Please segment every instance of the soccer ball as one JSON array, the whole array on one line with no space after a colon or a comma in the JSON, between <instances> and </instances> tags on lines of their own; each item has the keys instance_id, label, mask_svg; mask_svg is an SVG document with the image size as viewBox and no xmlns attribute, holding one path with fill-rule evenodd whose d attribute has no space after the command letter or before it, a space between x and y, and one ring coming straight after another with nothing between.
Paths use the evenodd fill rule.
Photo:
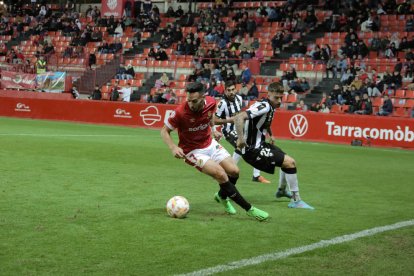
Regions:
<instances>
[{"instance_id":1,"label":"soccer ball","mask_svg":"<svg viewBox=\"0 0 414 276\"><path fill-rule=\"evenodd\" d=\"M190 209L190 206L188 201L185 197L181 196L175 196L168 200L166 207L167 212L170 217L175 218L184 218L188 213Z\"/></svg>"}]
</instances>

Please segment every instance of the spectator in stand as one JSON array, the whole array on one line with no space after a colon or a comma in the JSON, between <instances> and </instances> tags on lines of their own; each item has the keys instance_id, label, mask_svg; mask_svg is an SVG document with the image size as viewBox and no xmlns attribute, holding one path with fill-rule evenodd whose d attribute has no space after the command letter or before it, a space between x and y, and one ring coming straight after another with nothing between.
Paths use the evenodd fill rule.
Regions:
<instances>
[{"instance_id":1,"label":"spectator in stand","mask_svg":"<svg viewBox=\"0 0 414 276\"><path fill-rule=\"evenodd\" d=\"M80 93L78 91L76 86L73 86L71 90L72 97L75 99L78 99L80 97Z\"/></svg>"},{"instance_id":2,"label":"spectator in stand","mask_svg":"<svg viewBox=\"0 0 414 276\"><path fill-rule=\"evenodd\" d=\"M134 66L133 68L132 64L128 64L126 68L125 75L126 75L126 79L134 79L135 75Z\"/></svg>"},{"instance_id":3,"label":"spectator in stand","mask_svg":"<svg viewBox=\"0 0 414 276\"><path fill-rule=\"evenodd\" d=\"M169 59L167 54L164 48L160 48L157 52L155 56L156 61L157 60L164 61Z\"/></svg>"},{"instance_id":4,"label":"spectator in stand","mask_svg":"<svg viewBox=\"0 0 414 276\"><path fill-rule=\"evenodd\" d=\"M331 106L335 104L342 104L342 100L343 102L341 91L342 93L341 87L337 84L335 84L332 91L331 92L328 97L327 104L329 106Z\"/></svg>"},{"instance_id":5,"label":"spectator in stand","mask_svg":"<svg viewBox=\"0 0 414 276\"><path fill-rule=\"evenodd\" d=\"M173 18L176 17L176 14L172 6L169 6L166 13L165 12L165 17Z\"/></svg>"},{"instance_id":6,"label":"spectator in stand","mask_svg":"<svg viewBox=\"0 0 414 276\"><path fill-rule=\"evenodd\" d=\"M94 90L90 96L89 95L89 99L96 100L101 100L102 96L101 90L100 89L98 85L96 85Z\"/></svg>"},{"instance_id":7,"label":"spectator in stand","mask_svg":"<svg viewBox=\"0 0 414 276\"><path fill-rule=\"evenodd\" d=\"M170 82L168 75L164 72L160 78L160 83L161 81L162 86L166 87L169 86L169 82Z\"/></svg>"},{"instance_id":8,"label":"spectator in stand","mask_svg":"<svg viewBox=\"0 0 414 276\"><path fill-rule=\"evenodd\" d=\"M92 69L92 66L96 65L97 58L96 57L95 51L91 52L89 55L88 64L90 69Z\"/></svg>"},{"instance_id":9,"label":"spectator in stand","mask_svg":"<svg viewBox=\"0 0 414 276\"><path fill-rule=\"evenodd\" d=\"M309 29L313 28L316 24L318 20L316 16L315 15L314 11L307 11L306 16L304 20L305 23L307 28Z\"/></svg>"},{"instance_id":10,"label":"spectator in stand","mask_svg":"<svg viewBox=\"0 0 414 276\"><path fill-rule=\"evenodd\" d=\"M332 72L332 78L336 79L337 77L337 68L338 62L335 56L336 55L332 55L329 59L326 64L326 78L329 78L329 72Z\"/></svg>"},{"instance_id":11,"label":"spectator in stand","mask_svg":"<svg viewBox=\"0 0 414 276\"><path fill-rule=\"evenodd\" d=\"M398 53L398 51L394 42L393 42L386 48L385 53L385 57L388 58L392 58L397 57Z\"/></svg>"},{"instance_id":12,"label":"spectator in stand","mask_svg":"<svg viewBox=\"0 0 414 276\"><path fill-rule=\"evenodd\" d=\"M130 100L132 92L132 88L130 82L128 82L127 85L120 90L119 93L122 94L122 101L126 102L130 102Z\"/></svg>"},{"instance_id":13,"label":"spectator in stand","mask_svg":"<svg viewBox=\"0 0 414 276\"><path fill-rule=\"evenodd\" d=\"M244 83L242 83L242 86L238 92L238 93L242 98L242 99L246 100L247 98L247 97L249 90L248 86Z\"/></svg>"},{"instance_id":14,"label":"spectator in stand","mask_svg":"<svg viewBox=\"0 0 414 276\"><path fill-rule=\"evenodd\" d=\"M243 70L240 77L242 83L246 83L247 84L249 83L252 76L252 74L250 70L247 65L243 65Z\"/></svg>"},{"instance_id":15,"label":"spectator in stand","mask_svg":"<svg viewBox=\"0 0 414 276\"><path fill-rule=\"evenodd\" d=\"M253 100L257 100L259 97L259 91L255 81L254 81L248 92L247 96L247 100L251 101Z\"/></svg>"},{"instance_id":16,"label":"spectator in stand","mask_svg":"<svg viewBox=\"0 0 414 276\"><path fill-rule=\"evenodd\" d=\"M360 109L357 110L353 113L356 114L364 115L368 115L372 114L372 104L367 93L364 93L363 96L363 100L362 98Z\"/></svg>"},{"instance_id":17,"label":"spectator in stand","mask_svg":"<svg viewBox=\"0 0 414 276\"><path fill-rule=\"evenodd\" d=\"M384 94L383 99L383 104L380 108L380 110L377 114L377 115L382 116L387 116L393 112L393 104L391 100L387 94Z\"/></svg>"},{"instance_id":18,"label":"spectator in stand","mask_svg":"<svg viewBox=\"0 0 414 276\"><path fill-rule=\"evenodd\" d=\"M36 73L39 74L46 73L47 69L47 63L43 56L40 56L38 61L36 63Z\"/></svg>"},{"instance_id":19,"label":"spectator in stand","mask_svg":"<svg viewBox=\"0 0 414 276\"><path fill-rule=\"evenodd\" d=\"M395 85L395 89L400 89L398 88L402 87L402 77L400 73L401 72L395 71L394 71L392 76L391 79L391 83L394 83Z\"/></svg>"},{"instance_id":20,"label":"spectator in stand","mask_svg":"<svg viewBox=\"0 0 414 276\"><path fill-rule=\"evenodd\" d=\"M302 98L296 106L296 110L299 111L308 111L308 106L305 104L303 99Z\"/></svg>"},{"instance_id":21,"label":"spectator in stand","mask_svg":"<svg viewBox=\"0 0 414 276\"><path fill-rule=\"evenodd\" d=\"M225 91L224 85L222 81L217 81L217 85L214 88L215 91L217 91L218 95L215 96L217 97L222 97L223 93L224 95L224 89Z\"/></svg>"},{"instance_id":22,"label":"spectator in stand","mask_svg":"<svg viewBox=\"0 0 414 276\"><path fill-rule=\"evenodd\" d=\"M323 102L320 106L320 107L318 111L318 112L323 113L330 113L330 110L328 106L324 103Z\"/></svg>"},{"instance_id":23,"label":"spectator in stand","mask_svg":"<svg viewBox=\"0 0 414 276\"><path fill-rule=\"evenodd\" d=\"M304 45L302 41L299 41L298 45L295 49L295 53L291 55L293 56L291 57L303 57L305 56L307 52L307 48L306 45Z\"/></svg>"}]
</instances>

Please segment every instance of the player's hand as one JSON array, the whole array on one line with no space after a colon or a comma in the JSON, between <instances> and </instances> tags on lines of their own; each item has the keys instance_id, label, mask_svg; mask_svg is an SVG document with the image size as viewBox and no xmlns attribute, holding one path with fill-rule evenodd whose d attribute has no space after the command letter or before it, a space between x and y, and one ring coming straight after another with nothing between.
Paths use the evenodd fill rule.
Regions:
<instances>
[{"instance_id":1,"label":"player's hand","mask_svg":"<svg viewBox=\"0 0 414 276\"><path fill-rule=\"evenodd\" d=\"M213 137L216 141L220 141L223 136L224 135L220 132L215 130L213 130Z\"/></svg>"},{"instance_id":2,"label":"player's hand","mask_svg":"<svg viewBox=\"0 0 414 276\"><path fill-rule=\"evenodd\" d=\"M269 141L270 144L274 145L275 141L275 138L272 136L270 136Z\"/></svg>"},{"instance_id":3,"label":"player's hand","mask_svg":"<svg viewBox=\"0 0 414 276\"><path fill-rule=\"evenodd\" d=\"M184 159L185 157L185 155L182 149L182 148L176 146L176 148L175 146L172 150L172 153L174 157L180 159Z\"/></svg>"},{"instance_id":4,"label":"player's hand","mask_svg":"<svg viewBox=\"0 0 414 276\"><path fill-rule=\"evenodd\" d=\"M241 150L246 147L246 143L244 139L242 138L238 138L237 143L237 149Z\"/></svg>"}]
</instances>

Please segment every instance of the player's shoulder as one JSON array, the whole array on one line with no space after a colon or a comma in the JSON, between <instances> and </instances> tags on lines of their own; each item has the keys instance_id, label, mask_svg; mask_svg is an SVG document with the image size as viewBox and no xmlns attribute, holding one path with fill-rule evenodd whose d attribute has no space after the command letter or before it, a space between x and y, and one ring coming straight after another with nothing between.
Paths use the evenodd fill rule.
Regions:
<instances>
[{"instance_id":1,"label":"player's shoulder","mask_svg":"<svg viewBox=\"0 0 414 276\"><path fill-rule=\"evenodd\" d=\"M205 99L207 108L208 107L214 107L216 106L216 102L215 98L214 98L210 96L206 96Z\"/></svg>"},{"instance_id":2,"label":"player's shoulder","mask_svg":"<svg viewBox=\"0 0 414 276\"><path fill-rule=\"evenodd\" d=\"M270 108L270 105L268 101L264 100L260 101L256 101L253 105L252 103L251 108L260 109L266 108Z\"/></svg>"}]
</instances>

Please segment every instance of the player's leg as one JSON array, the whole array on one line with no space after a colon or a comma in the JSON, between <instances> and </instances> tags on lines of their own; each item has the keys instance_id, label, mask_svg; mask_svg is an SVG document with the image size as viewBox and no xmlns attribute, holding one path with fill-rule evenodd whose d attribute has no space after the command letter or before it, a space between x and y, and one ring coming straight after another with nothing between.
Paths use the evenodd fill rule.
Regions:
<instances>
[{"instance_id":1,"label":"player's leg","mask_svg":"<svg viewBox=\"0 0 414 276\"><path fill-rule=\"evenodd\" d=\"M249 202L247 202L237 189L234 184L230 182L226 172L222 166L211 160L208 160L202 168L202 172L213 177L214 179L218 181L220 186L220 190L216 196L216 200L220 202L225 202L227 197L228 197L241 207L248 212L248 215L252 216L259 220L263 220L267 219L268 215L267 213L258 209L253 207ZM231 162L234 162L231 157Z\"/></svg>"},{"instance_id":2,"label":"player's leg","mask_svg":"<svg viewBox=\"0 0 414 276\"><path fill-rule=\"evenodd\" d=\"M239 169L235 162L233 158L232 158L227 157L224 159L219 163L220 165L224 170L228 176L230 182L236 185L237 181L239 177Z\"/></svg>"},{"instance_id":3,"label":"player's leg","mask_svg":"<svg viewBox=\"0 0 414 276\"><path fill-rule=\"evenodd\" d=\"M309 205L302 200L301 199L299 192L299 188L297 174L297 170L295 160L291 157L285 154L284 159L281 168L283 169L282 170L285 174L286 181L289 186L290 190L292 193L292 200L288 207L292 208L296 208L315 209Z\"/></svg>"},{"instance_id":4,"label":"player's leg","mask_svg":"<svg viewBox=\"0 0 414 276\"><path fill-rule=\"evenodd\" d=\"M278 189L276 193L276 198L286 197L288 198L292 198L292 194L291 193L287 188L286 174L283 170L282 167L279 172L279 178Z\"/></svg>"},{"instance_id":5,"label":"player's leg","mask_svg":"<svg viewBox=\"0 0 414 276\"><path fill-rule=\"evenodd\" d=\"M266 177L261 176L261 171L255 168L253 168L253 174L252 181L257 182L258 182L266 184L270 184L271 182L265 178Z\"/></svg>"}]
</instances>

